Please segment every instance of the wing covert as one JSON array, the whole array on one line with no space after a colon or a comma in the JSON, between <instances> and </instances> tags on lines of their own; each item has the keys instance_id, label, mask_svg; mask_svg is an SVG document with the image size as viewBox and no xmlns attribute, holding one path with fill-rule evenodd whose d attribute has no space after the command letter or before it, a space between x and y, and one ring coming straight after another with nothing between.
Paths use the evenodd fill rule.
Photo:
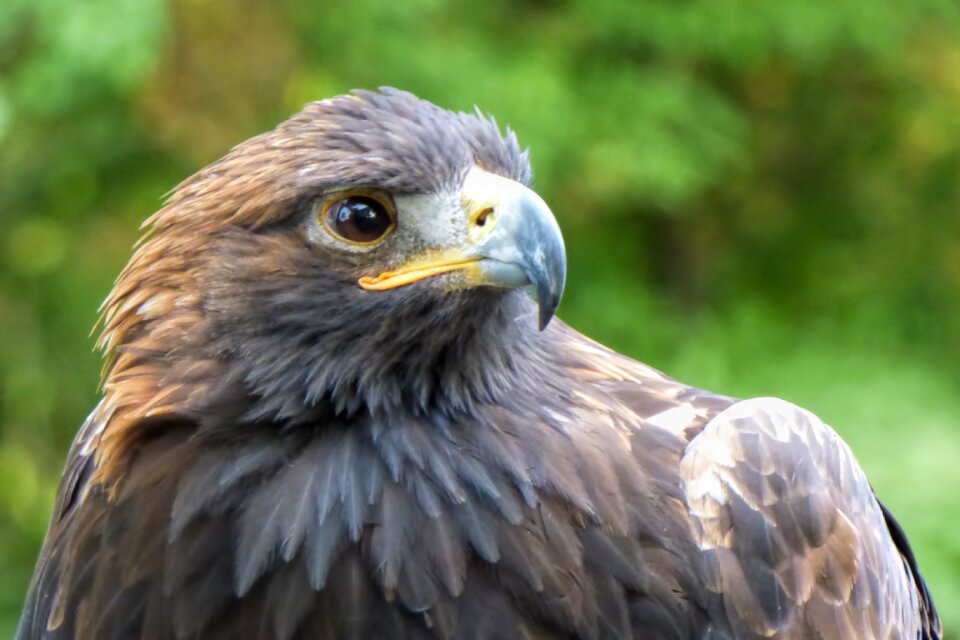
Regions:
<instances>
[{"instance_id":1,"label":"wing covert","mask_svg":"<svg viewBox=\"0 0 960 640\"><path fill-rule=\"evenodd\" d=\"M717 415L689 445L681 461L681 473L698 543L712 566L712 589L722 595L725 612L737 637L828 638L917 638L919 631L917 591L889 530L880 507L863 472L849 448L832 429L808 411L776 398L760 398L739 402Z\"/></svg>"}]
</instances>

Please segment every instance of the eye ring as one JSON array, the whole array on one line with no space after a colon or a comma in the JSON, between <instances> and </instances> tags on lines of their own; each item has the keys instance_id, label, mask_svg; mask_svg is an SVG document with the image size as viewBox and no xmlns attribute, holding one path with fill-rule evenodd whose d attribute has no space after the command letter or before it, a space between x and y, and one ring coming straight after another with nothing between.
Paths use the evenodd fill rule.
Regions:
<instances>
[{"instance_id":1,"label":"eye ring","mask_svg":"<svg viewBox=\"0 0 960 640\"><path fill-rule=\"evenodd\" d=\"M396 227L396 212L392 200L384 194L373 191L340 193L323 203L320 208L319 217L327 231L338 240L359 247L372 247L383 241Z\"/></svg>"}]
</instances>

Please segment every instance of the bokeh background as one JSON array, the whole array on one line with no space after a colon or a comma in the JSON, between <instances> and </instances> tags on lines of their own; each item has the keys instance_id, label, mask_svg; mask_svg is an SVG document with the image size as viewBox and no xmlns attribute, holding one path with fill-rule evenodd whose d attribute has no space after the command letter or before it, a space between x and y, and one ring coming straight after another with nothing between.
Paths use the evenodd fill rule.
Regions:
<instances>
[{"instance_id":1,"label":"bokeh background","mask_svg":"<svg viewBox=\"0 0 960 640\"><path fill-rule=\"evenodd\" d=\"M172 186L240 141L277 123L307 102L358 87L399 86L451 109L480 107L517 131L536 165L535 186L555 210L568 240L570 275L560 316L582 331L693 384L735 395L779 395L817 411L844 436L910 537L949 630L960 634L960 76L960 4L953 0L831 0L498 0L479 2L352 0L346 2L153 0L1 0L0 7L0 631L11 637L72 434L96 401L99 361L88 334L113 278L127 259L139 225Z\"/></svg>"}]
</instances>

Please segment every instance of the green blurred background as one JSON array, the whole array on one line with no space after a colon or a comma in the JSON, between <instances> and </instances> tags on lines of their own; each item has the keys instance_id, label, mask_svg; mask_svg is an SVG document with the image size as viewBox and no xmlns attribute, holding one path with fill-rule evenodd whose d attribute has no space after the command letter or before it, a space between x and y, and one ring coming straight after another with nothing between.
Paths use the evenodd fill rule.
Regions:
<instances>
[{"instance_id":1,"label":"green blurred background","mask_svg":"<svg viewBox=\"0 0 960 640\"><path fill-rule=\"evenodd\" d=\"M880 495L903 523L949 629L960 632L960 321L960 3L944 1L808 0L543 0L470 2L367 0L326 3L175 0L1 0L0 5L0 504L0 637L12 635L69 441L97 397L98 362L88 331L145 218L173 185L243 139L272 126L304 104L354 87L401 86L450 109L481 107L515 129L533 154L536 187L555 210L568 240L570 275L560 316L583 332L691 383L733 395L780 395L815 410L848 439Z\"/></svg>"}]
</instances>

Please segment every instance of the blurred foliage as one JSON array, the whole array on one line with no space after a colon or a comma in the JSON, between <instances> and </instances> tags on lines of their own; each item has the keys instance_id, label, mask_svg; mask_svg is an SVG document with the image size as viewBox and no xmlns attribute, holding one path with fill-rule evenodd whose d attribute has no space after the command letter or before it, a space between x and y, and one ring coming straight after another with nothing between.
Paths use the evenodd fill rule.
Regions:
<instances>
[{"instance_id":1,"label":"blurred foliage","mask_svg":"<svg viewBox=\"0 0 960 640\"><path fill-rule=\"evenodd\" d=\"M540 0L455 3L438 0L357 0L325 3L179 0L2 0L0 9L0 445L0 635L10 637L48 516L63 457L76 428L95 402L98 365L87 332L144 219L173 185L244 138L269 127L311 101L356 87L399 86L452 109L480 107L515 129L532 151L538 189L556 211L569 241L570 282L560 315L586 333L695 384L737 395L781 395L821 413L851 443L880 494L906 526L949 628L960 633L960 460L960 322L960 8L954 0L810 2L806 0Z\"/></svg>"}]
</instances>

